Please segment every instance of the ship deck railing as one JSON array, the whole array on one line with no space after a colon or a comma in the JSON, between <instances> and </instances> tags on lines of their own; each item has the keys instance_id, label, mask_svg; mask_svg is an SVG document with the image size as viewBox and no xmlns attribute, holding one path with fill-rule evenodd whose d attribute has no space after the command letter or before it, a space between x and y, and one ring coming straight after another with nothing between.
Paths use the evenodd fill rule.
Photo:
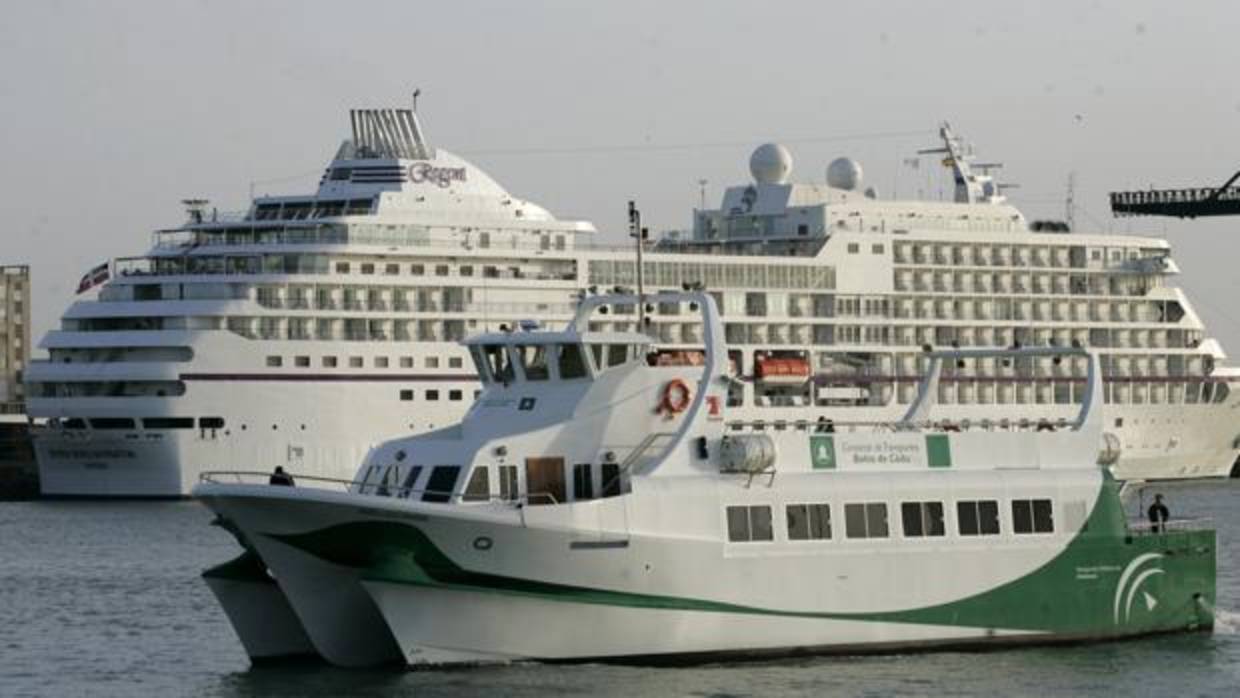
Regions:
<instances>
[{"instance_id":1,"label":"ship deck railing","mask_svg":"<svg viewBox=\"0 0 1240 698\"><path fill-rule=\"evenodd\" d=\"M524 493L514 496L473 494L464 492L455 493L448 491L425 488L396 486L379 482L370 482L354 479L334 478L286 472L293 480L294 484L274 484L270 480L274 473L267 471L220 470L203 472L199 476L199 483L226 484L265 485L271 487L313 489L343 492L367 496L423 500L424 495L431 494L435 499L429 500L441 503L470 504L499 503L519 508L528 505L561 504L553 492Z\"/></svg>"},{"instance_id":2,"label":"ship deck railing","mask_svg":"<svg viewBox=\"0 0 1240 698\"><path fill-rule=\"evenodd\" d=\"M954 433L974 431L995 432L1049 432L1072 430L1075 423L1065 418L1050 420L1036 420L1023 418L1015 420L1006 419L990 420L947 420L943 419L912 422L897 420L816 420L733 420L726 423L727 431L803 431L826 434L835 433L899 431L924 431Z\"/></svg>"},{"instance_id":3,"label":"ship deck railing","mask_svg":"<svg viewBox=\"0 0 1240 698\"><path fill-rule=\"evenodd\" d=\"M1146 520L1129 520L1126 525L1131 534L1146 536L1185 531L1197 531L1210 530L1214 528L1214 520L1209 517L1191 517L1189 518L1173 518L1156 525Z\"/></svg>"}]
</instances>

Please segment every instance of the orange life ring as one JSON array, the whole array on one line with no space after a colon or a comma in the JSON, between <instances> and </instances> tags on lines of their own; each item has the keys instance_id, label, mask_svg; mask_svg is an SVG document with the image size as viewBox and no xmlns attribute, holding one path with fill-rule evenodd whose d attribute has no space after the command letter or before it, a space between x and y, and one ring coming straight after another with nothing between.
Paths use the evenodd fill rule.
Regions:
<instances>
[{"instance_id":1,"label":"orange life ring","mask_svg":"<svg viewBox=\"0 0 1240 698\"><path fill-rule=\"evenodd\" d=\"M668 382L663 391L660 403L660 411L670 415L682 412L689 406L691 399L691 392L689 386L682 380L677 378Z\"/></svg>"}]
</instances>

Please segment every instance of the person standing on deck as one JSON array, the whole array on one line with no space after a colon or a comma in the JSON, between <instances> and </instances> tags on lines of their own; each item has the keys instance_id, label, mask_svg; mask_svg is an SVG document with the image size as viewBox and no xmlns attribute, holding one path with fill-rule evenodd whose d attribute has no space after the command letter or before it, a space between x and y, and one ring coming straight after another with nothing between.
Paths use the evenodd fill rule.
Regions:
<instances>
[{"instance_id":1,"label":"person standing on deck","mask_svg":"<svg viewBox=\"0 0 1240 698\"><path fill-rule=\"evenodd\" d=\"M1167 522L1169 519L1169 509L1163 502L1163 494L1156 494L1154 501L1150 506L1147 513L1151 526L1151 531L1157 533L1165 531Z\"/></svg>"}]
</instances>

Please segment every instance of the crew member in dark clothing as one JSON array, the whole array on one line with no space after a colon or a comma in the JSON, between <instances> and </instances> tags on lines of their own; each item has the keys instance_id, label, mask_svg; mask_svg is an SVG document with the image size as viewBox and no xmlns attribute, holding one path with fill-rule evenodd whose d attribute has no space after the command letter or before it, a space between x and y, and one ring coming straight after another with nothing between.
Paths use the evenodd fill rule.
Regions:
<instances>
[{"instance_id":1,"label":"crew member in dark clothing","mask_svg":"<svg viewBox=\"0 0 1240 698\"><path fill-rule=\"evenodd\" d=\"M294 486L295 484L293 477L284 470L282 466L276 466L276 467L269 480L269 485Z\"/></svg>"},{"instance_id":2,"label":"crew member in dark clothing","mask_svg":"<svg viewBox=\"0 0 1240 698\"><path fill-rule=\"evenodd\" d=\"M1169 519L1169 509L1163 502L1163 494L1156 494L1154 501L1148 509L1148 518L1151 524L1151 531L1155 533L1165 531L1166 523Z\"/></svg>"}]
</instances>

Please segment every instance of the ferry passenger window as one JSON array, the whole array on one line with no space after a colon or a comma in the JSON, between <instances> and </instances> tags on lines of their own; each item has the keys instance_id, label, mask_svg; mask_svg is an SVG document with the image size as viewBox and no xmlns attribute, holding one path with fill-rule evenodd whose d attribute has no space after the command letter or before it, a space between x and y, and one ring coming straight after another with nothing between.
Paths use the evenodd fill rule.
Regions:
<instances>
[{"instance_id":1,"label":"ferry passenger window","mask_svg":"<svg viewBox=\"0 0 1240 698\"><path fill-rule=\"evenodd\" d=\"M89 421L94 429L103 429L107 430L116 429L132 429L136 428L134 419L128 418L121 418L110 417L106 418L93 418Z\"/></svg>"},{"instance_id":2,"label":"ferry passenger window","mask_svg":"<svg viewBox=\"0 0 1240 698\"><path fill-rule=\"evenodd\" d=\"M489 468L486 466L475 466L462 497L462 501L486 501L490 499Z\"/></svg>"},{"instance_id":3,"label":"ferry passenger window","mask_svg":"<svg viewBox=\"0 0 1240 698\"><path fill-rule=\"evenodd\" d=\"M394 263L390 263L385 265L385 274L391 275L395 275L399 274L399 265Z\"/></svg>"},{"instance_id":4,"label":"ferry passenger window","mask_svg":"<svg viewBox=\"0 0 1240 698\"><path fill-rule=\"evenodd\" d=\"M310 366L310 356L295 356L295 366L304 368Z\"/></svg>"},{"instance_id":5,"label":"ferry passenger window","mask_svg":"<svg viewBox=\"0 0 1240 698\"><path fill-rule=\"evenodd\" d=\"M335 266L336 273L346 274L350 272L350 263L346 262L337 262Z\"/></svg>"},{"instance_id":6,"label":"ferry passenger window","mask_svg":"<svg viewBox=\"0 0 1240 698\"><path fill-rule=\"evenodd\" d=\"M886 504L881 502L855 503L845 505L845 525L847 538L885 538L889 536Z\"/></svg>"},{"instance_id":7,"label":"ferry passenger window","mask_svg":"<svg viewBox=\"0 0 1240 698\"><path fill-rule=\"evenodd\" d=\"M375 265L372 263L362 263L361 266L361 274L373 274L375 270Z\"/></svg>"},{"instance_id":8,"label":"ferry passenger window","mask_svg":"<svg viewBox=\"0 0 1240 698\"><path fill-rule=\"evenodd\" d=\"M726 509L728 533L728 541L733 542L756 542L773 540L773 533L771 511L770 506L758 505L756 506L730 506Z\"/></svg>"},{"instance_id":9,"label":"ferry passenger window","mask_svg":"<svg viewBox=\"0 0 1240 698\"><path fill-rule=\"evenodd\" d=\"M425 367L429 369L439 369L439 358L434 356L430 356L425 358Z\"/></svg>"},{"instance_id":10,"label":"ferry passenger window","mask_svg":"<svg viewBox=\"0 0 1240 698\"><path fill-rule=\"evenodd\" d=\"M461 469L460 466L448 465L434 467L429 477L421 501L430 502L446 502L450 501L453 490Z\"/></svg>"},{"instance_id":11,"label":"ferry passenger window","mask_svg":"<svg viewBox=\"0 0 1240 698\"><path fill-rule=\"evenodd\" d=\"M449 267L446 265L437 265L435 268L435 272L436 276L447 276L449 273Z\"/></svg>"},{"instance_id":12,"label":"ferry passenger window","mask_svg":"<svg viewBox=\"0 0 1240 698\"><path fill-rule=\"evenodd\" d=\"M282 367L282 357L278 356L266 356L266 363L267 367Z\"/></svg>"},{"instance_id":13,"label":"ferry passenger window","mask_svg":"<svg viewBox=\"0 0 1240 698\"><path fill-rule=\"evenodd\" d=\"M473 276L473 266L464 265L459 268L459 272L458 272L460 276Z\"/></svg>"},{"instance_id":14,"label":"ferry passenger window","mask_svg":"<svg viewBox=\"0 0 1240 698\"><path fill-rule=\"evenodd\" d=\"M459 357L449 357L448 362L448 368L454 368L459 369L463 367L463 362L462 358L458 356Z\"/></svg>"},{"instance_id":15,"label":"ferry passenger window","mask_svg":"<svg viewBox=\"0 0 1240 698\"><path fill-rule=\"evenodd\" d=\"M414 398L414 391L410 389L404 389L399 391L399 396L401 401L412 401Z\"/></svg>"},{"instance_id":16,"label":"ferry passenger window","mask_svg":"<svg viewBox=\"0 0 1240 698\"><path fill-rule=\"evenodd\" d=\"M374 368L389 368L389 361L388 357L373 357Z\"/></svg>"},{"instance_id":17,"label":"ferry passenger window","mask_svg":"<svg viewBox=\"0 0 1240 698\"><path fill-rule=\"evenodd\" d=\"M420 276L425 274L425 269L424 265L420 264L412 264L410 267L410 271L411 275Z\"/></svg>"},{"instance_id":18,"label":"ferry passenger window","mask_svg":"<svg viewBox=\"0 0 1240 698\"><path fill-rule=\"evenodd\" d=\"M518 473L517 466L513 465L500 465L499 470L500 498L506 501L515 501L519 498L518 481Z\"/></svg>"},{"instance_id":19,"label":"ferry passenger window","mask_svg":"<svg viewBox=\"0 0 1240 698\"><path fill-rule=\"evenodd\" d=\"M855 254L859 253L860 245L857 243L849 243L847 246L847 252L850 254Z\"/></svg>"},{"instance_id":20,"label":"ferry passenger window","mask_svg":"<svg viewBox=\"0 0 1240 698\"><path fill-rule=\"evenodd\" d=\"M337 357L333 356L323 356L321 362L323 367L328 368L333 368L337 367Z\"/></svg>"},{"instance_id":21,"label":"ferry passenger window","mask_svg":"<svg viewBox=\"0 0 1240 698\"><path fill-rule=\"evenodd\" d=\"M363 368L363 357L356 356L349 358L349 366L352 368Z\"/></svg>"},{"instance_id":22,"label":"ferry passenger window","mask_svg":"<svg viewBox=\"0 0 1240 698\"><path fill-rule=\"evenodd\" d=\"M622 493L622 484L620 474L620 466L616 463L603 463L601 466L601 481L602 485L600 489L601 495L603 498L618 496Z\"/></svg>"},{"instance_id":23,"label":"ferry passenger window","mask_svg":"<svg viewBox=\"0 0 1240 698\"><path fill-rule=\"evenodd\" d=\"M880 254L878 255L884 254L885 249L883 244L879 243L872 245L872 253L875 254Z\"/></svg>"},{"instance_id":24,"label":"ferry passenger window","mask_svg":"<svg viewBox=\"0 0 1240 698\"><path fill-rule=\"evenodd\" d=\"M593 469L592 464L586 463L584 464L575 464L573 467L573 496L574 500L588 500L593 499Z\"/></svg>"},{"instance_id":25,"label":"ferry passenger window","mask_svg":"<svg viewBox=\"0 0 1240 698\"><path fill-rule=\"evenodd\" d=\"M401 491L398 495L402 498L408 498L411 494L415 484L423 469L421 465L413 465L401 486Z\"/></svg>"},{"instance_id":26,"label":"ferry passenger window","mask_svg":"<svg viewBox=\"0 0 1240 698\"><path fill-rule=\"evenodd\" d=\"M567 380L585 377L587 372L581 346L574 344L558 345L558 365L559 375L562 380Z\"/></svg>"},{"instance_id":27,"label":"ferry passenger window","mask_svg":"<svg viewBox=\"0 0 1240 698\"><path fill-rule=\"evenodd\" d=\"M941 502L903 502L901 508L904 537L940 537L945 535L943 506Z\"/></svg>"},{"instance_id":28,"label":"ferry passenger window","mask_svg":"<svg viewBox=\"0 0 1240 698\"><path fill-rule=\"evenodd\" d=\"M1053 533L1052 503L1050 499L1037 499L1023 500L1012 500L1013 529L1016 534Z\"/></svg>"},{"instance_id":29,"label":"ferry passenger window","mask_svg":"<svg viewBox=\"0 0 1240 698\"><path fill-rule=\"evenodd\" d=\"M438 401L439 397L439 390L427 390L425 394L425 399L429 401Z\"/></svg>"},{"instance_id":30,"label":"ferry passenger window","mask_svg":"<svg viewBox=\"0 0 1240 698\"><path fill-rule=\"evenodd\" d=\"M992 535L998 535L1000 531L997 500L979 500L977 501L963 501L957 502L958 533L963 536Z\"/></svg>"},{"instance_id":31,"label":"ferry passenger window","mask_svg":"<svg viewBox=\"0 0 1240 698\"><path fill-rule=\"evenodd\" d=\"M831 538L830 506L825 504L791 504L786 507L786 515L789 540L826 540Z\"/></svg>"},{"instance_id":32,"label":"ferry passenger window","mask_svg":"<svg viewBox=\"0 0 1240 698\"><path fill-rule=\"evenodd\" d=\"M199 429L220 429L224 428L225 422L222 417L203 417L199 419Z\"/></svg>"},{"instance_id":33,"label":"ferry passenger window","mask_svg":"<svg viewBox=\"0 0 1240 698\"><path fill-rule=\"evenodd\" d=\"M514 370L509 356L504 345L488 345L483 348L484 356L488 371L493 380L506 384L512 382L514 375Z\"/></svg>"},{"instance_id":34,"label":"ferry passenger window","mask_svg":"<svg viewBox=\"0 0 1240 698\"><path fill-rule=\"evenodd\" d=\"M549 376L549 369L547 361L547 345L516 346L518 356L520 357L525 377L527 381L537 381L546 380Z\"/></svg>"},{"instance_id":35,"label":"ferry passenger window","mask_svg":"<svg viewBox=\"0 0 1240 698\"><path fill-rule=\"evenodd\" d=\"M463 397L462 391L458 389L454 389L449 391L448 396L449 401L461 401Z\"/></svg>"},{"instance_id":36,"label":"ferry passenger window","mask_svg":"<svg viewBox=\"0 0 1240 698\"><path fill-rule=\"evenodd\" d=\"M414 364L413 357L407 356L401 356L399 362L400 368L413 368Z\"/></svg>"}]
</instances>

